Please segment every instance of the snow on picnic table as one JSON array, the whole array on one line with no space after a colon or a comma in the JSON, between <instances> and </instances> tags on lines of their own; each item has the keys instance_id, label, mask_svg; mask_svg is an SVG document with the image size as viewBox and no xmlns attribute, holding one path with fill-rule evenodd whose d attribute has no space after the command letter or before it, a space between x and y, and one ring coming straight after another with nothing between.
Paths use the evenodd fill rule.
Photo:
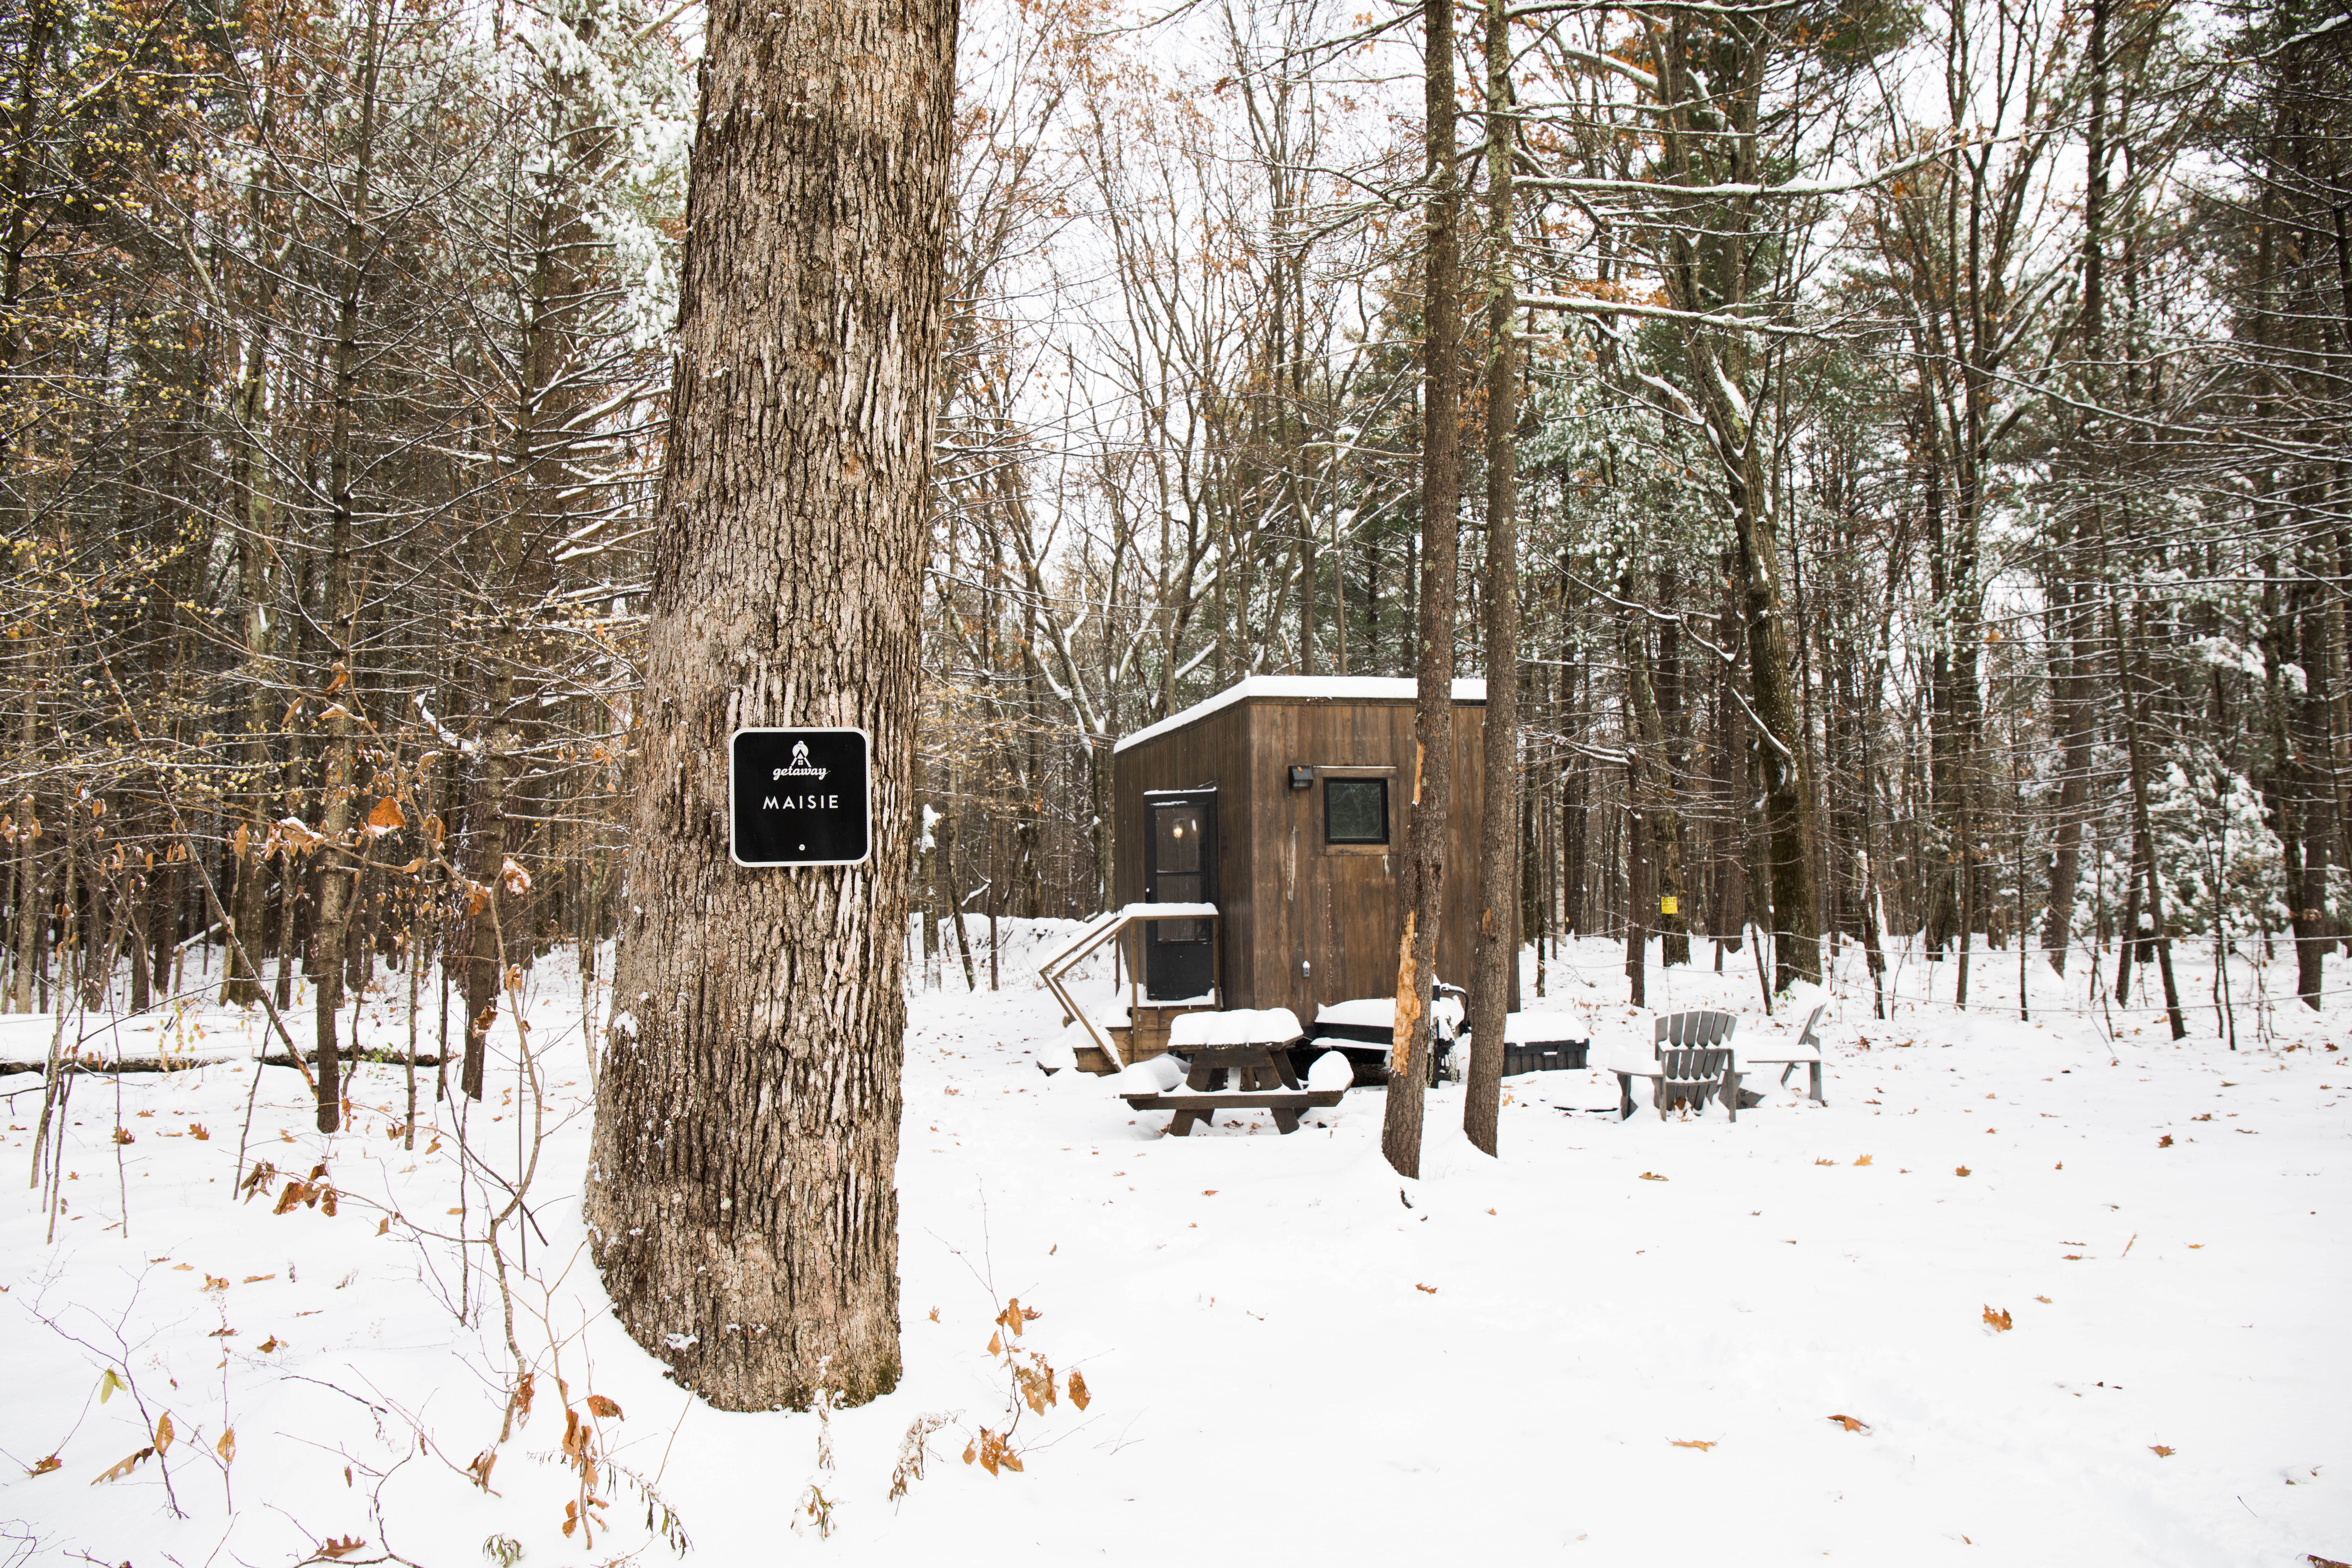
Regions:
<instances>
[{"instance_id":1,"label":"snow on picnic table","mask_svg":"<svg viewBox=\"0 0 2352 1568\"><path fill-rule=\"evenodd\" d=\"M1267 1009L1236 1009L1183 1014L1171 1022L1170 1048L1178 1052L1188 1048L1262 1044L1286 1044L1298 1038L1301 1033L1296 1015L1286 1006Z\"/></svg>"},{"instance_id":2,"label":"snow on picnic table","mask_svg":"<svg viewBox=\"0 0 2352 1568\"><path fill-rule=\"evenodd\" d=\"M605 1319L575 1200L589 1123L575 982L550 960L532 977L555 1101L518 1332L542 1366L539 1415L502 1453L488 1496L458 1472L497 1436L504 1352L496 1311L462 1329L442 1304L460 1289L447 1249L377 1232L378 1205L453 1226L455 1128L411 1155L384 1135L402 1092L398 1068L360 1068L352 1132L311 1133L294 1073L264 1075L255 1150L295 1175L323 1156L350 1198L339 1217L226 1201L249 1068L125 1079L78 1079L68 1113L69 1215L48 1245L29 1193L0 1205L0 1270L13 1351L0 1390L0 1539L37 1538L37 1561L205 1562L287 1563L352 1534L429 1565L478 1563L487 1536L512 1535L531 1563L677 1562L643 1531L640 1494L608 1476L614 1529L590 1550L559 1533L570 1484L547 1345L560 1338L571 1400L614 1399L613 1458L656 1486L692 1539L688 1562L996 1563L1397 1562L1784 1563L2265 1565L2352 1556L2352 1359L2342 1352L2352 1176L2346 1015L2279 1017L2279 1037L2231 1054L2204 1021L2179 1046L2150 1022L2111 1047L2081 1017L1919 1005L1882 1023L1850 994L1824 1021L1830 1107L1778 1089L1742 1119L1615 1120L1615 1082L1575 1070L1507 1079L1498 1161L1461 1141L1459 1087L1431 1091L1423 1179L1402 1183L1379 1158L1381 1093L1357 1089L1319 1126L1284 1138L1257 1112L1172 1141L1091 1077L1037 1074L1029 1053L1060 1026L1050 999L1027 988L912 997L899 1183L904 1379L897 1394L831 1418L835 1468L818 1470L816 1416L714 1413L669 1385ZM1011 1296L1037 1311L1021 1342L1089 1384L1090 1405L1020 1414L1017 1475L958 1463L967 1436L1009 1422L991 1321ZM130 1399L95 1397L109 1364L177 1421L175 1522L152 1461L120 1481L89 1483L146 1439ZM1618 987L1560 986L1542 1008L1572 1015L1599 1047L1650 1035ZM1703 962L1672 974L1676 1004L1741 1006L1743 1037L1794 1031ZM474 1148L512 1158L511 1068L471 1113ZM884 1500L910 1420L952 1415L900 1504ZM811 1481L835 1504L833 1538L783 1539ZM233 1420L235 1518L208 1451ZM5 1148L26 1155L32 1099L15 1094ZM206 1042L250 1041L232 1015L212 1012ZM118 1236L117 1154L131 1193L131 1241Z\"/></svg>"}]
</instances>

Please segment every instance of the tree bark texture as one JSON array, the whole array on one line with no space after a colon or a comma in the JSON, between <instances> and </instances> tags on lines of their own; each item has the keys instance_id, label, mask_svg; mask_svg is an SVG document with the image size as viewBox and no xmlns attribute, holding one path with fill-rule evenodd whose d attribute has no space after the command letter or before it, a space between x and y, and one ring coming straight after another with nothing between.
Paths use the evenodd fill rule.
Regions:
<instances>
[{"instance_id":1,"label":"tree bark texture","mask_svg":"<svg viewBox=\"0 0 2352 1568\"><path fill-rule=\"evenodd\" d=\"M1487 0L1484 26L1487 140L1489 279L1486 309L1486 588L1484 628L1487 700L1483 734L1484 769L1476 932L1468 1021L1476 1048L1470 1064L1464 1110L1465 1132L1474 1145L1491 1156L1497 1152L1500 1084L1512 971L1519 959L1521 896L1518 856L1522 828L1518 697L1518 550L1516 511L1517 357L1514 349L1511 155L1516 124L1508 115L1510 48L1506 0Z\"/></svg>"},{"instance_id":2,"label":"tree bark texture","mask_svg":"<svg viewBox=\"0 0 2352 1568\"><path fill-rule=\"evenodd\" d=\"M1382 1153L1401 1174L1418 1177L1431 1030L1428 1013L1439 932L1452 790L1451 689L1456 605L1457 518L1461 479L1458 420L1460 310L1452 0L1427 0L1424 6L1427 174L1422 500L1423 543L1417 623L1416 762L1410 796L1412 807L1402 889L1405 909L1382 1138Z\"/></svg>"},{"instance_id":3,"label":"tree bark texture","mask_svg":"<svg viewBox=\"0 0 2352 1568\"><path fill-rule=\"evenodd\" d=\"M821 1385L853 1404L889 1392L899 1373L894 1173L900 1111L907 847L918 805L912 747L926 504L940 322L956 15L954 0L845 0L838 6L779 8L725 0L712 7L689 194L672 435L662 483L625 928L585 1204L596 1259L623 1323L680 1382L724 1409L806 1405ZM740 869L729 858L726 805L729 735L739 726L862 726L873 739L872 853L856 868Z\"/></svg>"}]
</instances>

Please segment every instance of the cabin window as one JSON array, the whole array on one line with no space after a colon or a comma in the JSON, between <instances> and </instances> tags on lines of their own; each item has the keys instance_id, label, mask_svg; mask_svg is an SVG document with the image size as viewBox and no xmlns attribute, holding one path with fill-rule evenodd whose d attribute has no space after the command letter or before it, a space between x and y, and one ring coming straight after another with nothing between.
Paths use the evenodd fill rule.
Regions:
<instances>
[{"instance_id":1,"label":"cabin window","mask_svg":"<svg viewBox=\"0 0 2352 1568\"><path fill-rule=\"evenodd\" d=\"M1388 844L1388 780L1381 777L1366 778L1328 777L1325 782L1327 844Z\"/></svg>"}]
</instances>

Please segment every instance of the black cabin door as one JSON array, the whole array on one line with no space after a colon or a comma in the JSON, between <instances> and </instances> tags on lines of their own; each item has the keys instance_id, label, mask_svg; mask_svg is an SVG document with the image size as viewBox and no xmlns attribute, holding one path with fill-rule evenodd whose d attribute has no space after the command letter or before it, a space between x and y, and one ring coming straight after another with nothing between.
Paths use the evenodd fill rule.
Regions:
<instances>
[{"instance_id":1,"label":"black cabin door","mask_svg":"<svg viewBox=\"0 0 2352 1568\"><path fill-rule=\"evenodd\" d=\"M1213 791L1178 795L1148 795L1145 900L1154 903L1213 903L1215 900L1215 796ZM1144 923L1144 994L1153 1000L1179 1000L1209 994L1214 987L1213 922L1206 920L1170 920Z\"/></svg>"}]
</instances>

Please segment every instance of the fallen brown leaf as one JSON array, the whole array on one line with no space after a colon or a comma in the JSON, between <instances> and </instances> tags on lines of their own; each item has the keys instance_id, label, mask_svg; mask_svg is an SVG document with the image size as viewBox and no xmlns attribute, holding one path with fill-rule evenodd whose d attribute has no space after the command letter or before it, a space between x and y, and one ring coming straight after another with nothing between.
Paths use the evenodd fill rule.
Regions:
<instances>
[{"instance_id":1,"label":"fallen brown leaf","mask_svg":"<svg viewBox=\"0 0 2352 1568\"><path fill-rule=\"evenodd\" d=\"M2006 1310L1997 1310L1986 1304L1982 1312L1983 1321L1998 1331L2007 1331L2013 1328L2011 1314Z\"/></svg>"},{"instance_id":2,"label":"fallen brown leaf","mask_svg":"<svg viewBox=\"0 0 2352 1568\"><path fill-rule=\"evenodd\" d=\"M2162 1445L2151 1445L2149 1450L2160 1458L2171 1457L2175 1451L2172 1447Z\"/></svg>"},{"instance_id":3,"label":"fallen brown leaf","mask_svg":"<svg viewBox=\"0 0 2352 1568\"><path fill-rule=\"evenodd\" d=\"M142 1447L96 1477L90 1484L94 1485L121 1479L129 1474L138 1464L154 1454L153 1447Z\"/></svg>"},{"instance_id":4,"label":"fallen brown leaf","mask_svg":"<svg viewBox=\"0 0 2352 1568\"><path fill-rule=\"evenodd\" d=\"M1670 1440L1672 1446L1706 1451L1716 1446L1718 1440Z\"/></svg>"},{"instance_id":5,"label":"fallen brown leaf","mask_svg":"<svg viewBox=\"0 0 2352 1568\"><path fill-rule=\"evenodd\" d=\"M1438 1293L1438 1288L1417 1282L1414 1288L1419 1291L1433 1295Z\"/></svg>"},{"instance_id":6,"label":"fallen brown leaf","mask_svg":"<svg viewBox=\"0 0 2352 1568\"><path fill-rule=\"evenodd\" d=\"M1870 1429L1868 1424L1859 1419L1846 1415L1839 1414L1831 1415L1826 1418L1840 1425L1848 1432L1865 1432Z\"/></svg>"}]
</instances>

